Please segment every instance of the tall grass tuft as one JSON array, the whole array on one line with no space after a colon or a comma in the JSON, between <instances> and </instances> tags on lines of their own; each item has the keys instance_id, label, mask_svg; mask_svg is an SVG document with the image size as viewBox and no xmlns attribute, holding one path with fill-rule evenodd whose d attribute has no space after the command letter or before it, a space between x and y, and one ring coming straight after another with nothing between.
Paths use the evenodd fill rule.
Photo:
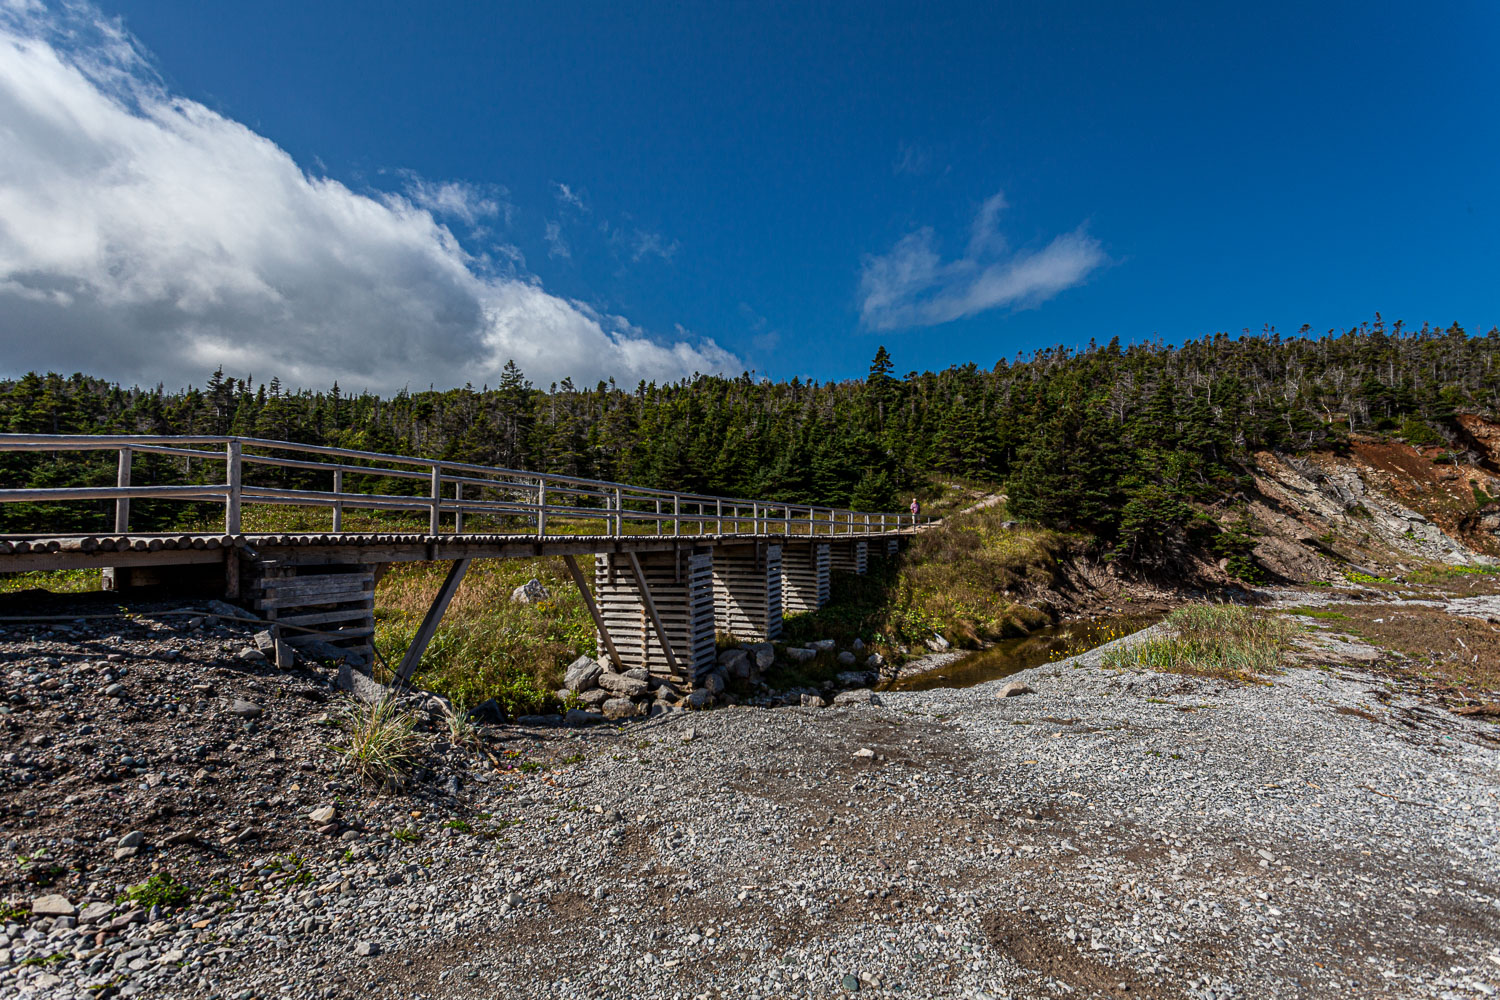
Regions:
<instances>
[{"instance_id":1,"label":"tall grass tuft","mask_svg":"<svg viewBox=\"0 0 1500 1000\"><path fill-rule=\"evenodd\" d=\"M1139 667L1161 671L1263 683L1265 674L1280 668L1298 626L1281 615L1255 608L1226 604L1189 604L1171 613L1164 622L1170 634L1153 637L1134 644L1106 651L1102 665L1117 668Z\"/></svg>"},{"instance_id":2,"label":"tall grass tuft","mask_svg":"<svg viewBox=\"0 0 1500 1000\"><path fill-rule=\"evenodd\" d=\"M332 746L343 759L346 767L370 784L386 787L400 784L420 758L425 739L417 730L418 721L415 715L399 708L393 700L387 698L370 705L351 700L343 706L338 719L345 731L346 740Z\"/></svg>"}]
</instances>

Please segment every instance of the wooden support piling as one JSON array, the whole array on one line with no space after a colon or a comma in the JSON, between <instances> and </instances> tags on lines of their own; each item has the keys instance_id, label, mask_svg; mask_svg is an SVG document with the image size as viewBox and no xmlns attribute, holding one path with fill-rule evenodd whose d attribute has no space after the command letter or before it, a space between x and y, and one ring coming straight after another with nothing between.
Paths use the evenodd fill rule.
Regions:
<instances>
[{"instance_id":1,"label":"wooden support piling","mask_svg":"<svg viewBox=\"0 0 1500 1000\"><path fill-rule=\"evenodd\" d=\"M610 660L618 671L622 672L626 669L604 618L600 612L587 581L578 565L575 556L565 553L562 558L579 591L589 613L595 624L600 641L604 645Z\"/></svg>"},{"instance_id":2,"label":"wooden support piling","mask_svg":"<svg viewBox=\"0 0 1500 1000\"><path fill-rule=\"evenodd\" d=\"M396 682L403 685L409 681L427 647L434 635L443 615L461 583L471 561L467 558L455 560L446 577L413 640L402 659L396 673Z\"/></svg>"}]
</instances>

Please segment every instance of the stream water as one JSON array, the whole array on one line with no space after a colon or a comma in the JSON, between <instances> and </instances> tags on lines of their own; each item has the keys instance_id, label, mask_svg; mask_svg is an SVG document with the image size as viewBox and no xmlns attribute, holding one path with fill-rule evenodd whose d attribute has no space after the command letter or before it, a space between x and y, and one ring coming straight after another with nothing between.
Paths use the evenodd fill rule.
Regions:
<instances>
[{"instance_id":1,"label":"stream water","mask_svg":"<svg viewBox=\"0 0 1500 1000\"><path fill-rule=\"evenodd\" d=\"M1003 640L985 649L970 653L946 665L898 679L884 686L891 690L923 690L972 686L1083 652L1156 623L1160 616L1141 615L1104 618L1099 620L1059 624L1038 630L1024 637Z\"/></svg>"}]
</instances>

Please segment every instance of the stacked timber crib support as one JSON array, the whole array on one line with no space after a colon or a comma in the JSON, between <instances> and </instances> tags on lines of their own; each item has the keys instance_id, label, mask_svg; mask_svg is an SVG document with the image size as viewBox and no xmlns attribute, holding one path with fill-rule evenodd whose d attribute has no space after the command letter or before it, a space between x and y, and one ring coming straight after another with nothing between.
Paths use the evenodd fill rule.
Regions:
<instances>
[{"instance_id":1,"label":"stacked timber crib support","mask_svg":"<svg viewBox=\"0 0 1500 1000\"><path fill-rule=\"evenodd\" d=\"M782 545L767 541L758 541L748 545L721 545L715 548L713 566L714 611L717 629L744 641L771 641L779 638L782 631Z\"/></svg>"},{"instance_id":2,"label":"stacked timber crib support","mask_svg":"<svg viewBox=\"0 0 1500 1000\"><path fill-rule=\"evenodd\" d=\"M826 542L811 542L788 539L781 552L783 609L787 613L799 613L817 610L828 603L830 596L830 544Z\"/></svg>"},{"instance_id":3,"label":"stacked timber crib support","mask_svg":"<svg viewBox=\"0 0 1500 1000\"><path fill-rule=\"evenodd\" d=\"M830 543L830 569L838 571L863 575L867 572L868 562L868 547L867 542L861 540Z\"/></svg>"},{"instance_id":4,"label":"stacked timber crib support","mask_svg":"<svg viewBox=\"0 0 1500 1000\"><path fill-rule=\"evenodd\" d=\"M713 576L714 557L711 550L686 547L670 551L595 555L595 601L604 627L599 639L601 651L608 651L605 634L613 641L613 652L627 669L638 667L692 685L715 664L715 634Z\"/></svg>"},{"instance_id":5,"label":"stacked timber crib support","mask_svg":"<svg viewBox=\"0 0 1500 1000\"><path fill-rule=\"evenodd\" d=\"M348 565L292 566L273 561L247 563L248 591L254 611L279 626L291 626L279 630L283 639L294 648L322 642L336 646L367 661L371 660L374 629L373 600L376 574L372 565Z\"/></svg>"}]
</instances>

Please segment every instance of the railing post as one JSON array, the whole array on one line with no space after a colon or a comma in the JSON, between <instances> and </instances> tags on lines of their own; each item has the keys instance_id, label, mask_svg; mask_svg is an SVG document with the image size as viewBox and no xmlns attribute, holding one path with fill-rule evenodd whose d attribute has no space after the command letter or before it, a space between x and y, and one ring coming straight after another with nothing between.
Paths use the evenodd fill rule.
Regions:
<instances>
[{"instance_id":1,"label":"railing post","mask_svg":"<svg viewBox=\"0 0 1500 1000\"><path fill-rule=\"evenodd\" d=\"M434 463L431 472L431 498L429 524L429 534L435 535L440 532L441 514L440 510L441 492L441 467L440 463Z\"/></svg>"},{"instance_id":2,"label":"railing post","mask_svg":"<svg viewBox=\"0 0 1500 1000\"><path fill-rule=\"evenodd\" d=\"M546 487L544 478L539 477L537 484L537 505L536 532L539 537L545 537L546 521Z\"/></svg>"},{"instance_id":3,"label":"railing post","mask_svg":"<svg viewBox=\"0 0 1500 1000\"><path fill-rule=\"evenodd\" d=\"M341 533L343 526L343 506L341 501L335 501L333 505L332 524L332 532ZM333 475L333 492L340 495L343 491L343 469L335 469Z\"/></svg>"},{"instance_id":4,"label":"railing post","mask_svg":"<svg viewBox=\"0 0 1500 1000\"><path fill-rule=\"evenodd\" d=\"M716 533L723 536L723 503L722 499L716 499Z\"/></svg>"},{"instance_id":5,"label":"railing post","mask_svg":"<svg viewBox=\"0 0 1500 1000\"><path fill-rule=\"evenodd\" d=\"M119 448L117 474L117 488L127 488L131 486L132 449L126 447ZM115 520L115 532L121 534L128 533L130 516L130 499L126 497L120 497L116 499Z\"/></svg>"},{"instance_id":6,"label":"railing post","mask_svg":"<svg viewBox=\"0 0 1500 1000\"><path fill-rule=\"evenodd\" d=\"M621 489L615 487L614 494L615 518L615 533L618 537L623 535L623 510Z\"/></svg>"},{"instance_id":7,"label":"railing post","mask_svg":"<svg viewBox=\"0 0 1500 1000\"><path fill-rule=\"evenodd\" d=\"M783 508L784 534L788 536L791 534L791 506L786 504Z\"/></svg>"},{"instance_id":8,"label":"railing post","mask_svg":"<svg viewBox=\"0 0 1500 1000\"><path fill-rule=\"evenodd\" d=\"M226 496L225 529L226 533L232 535L240 534L241 528L242 455L241 442L236 437L227 442L226 451Z\"/></svg>"},{"instance_id":9,"label":"railing post","mask_svg":"<svg viewBox=\"0 0 1500 1000\"><path fill-rule=\"evenodd\" d=\"M752 502L752 534L757 535L761 534L760 527L760 508L758 502Z\"/></svg>"},{"instance_id":10,"label":"railing post","mask_svg":"<svg viewBox=\"0 0 1500 1000\"><path fill-rule=\"evenodd\" d=\"M674 493L673 498L673 507L674 535L681 536L681 514L680 495Z\"/></svg>"},{"instance_id":11,"label":"railing post","mask_svg":"<svg viewBox=\"0 0 1500 1000\"><path fill-rule=\"evenodd\" d=\"M664 524L661 516L662 512L661 497L655 497L655 533L661 536L664 532Z\"/></svg>"},{"instance_id":12,"label":"railing post","mask_svg":"<svg viewBox=\"0 0 1500 1000\"><path fill-rule=\"evenodd\" d=\"M464 512L461 508L462 492L462 483L455 483L454 494L455 504L458 509L455 510L455 534L462 534L464 529Z\"/></svg>"}]
</instances>

